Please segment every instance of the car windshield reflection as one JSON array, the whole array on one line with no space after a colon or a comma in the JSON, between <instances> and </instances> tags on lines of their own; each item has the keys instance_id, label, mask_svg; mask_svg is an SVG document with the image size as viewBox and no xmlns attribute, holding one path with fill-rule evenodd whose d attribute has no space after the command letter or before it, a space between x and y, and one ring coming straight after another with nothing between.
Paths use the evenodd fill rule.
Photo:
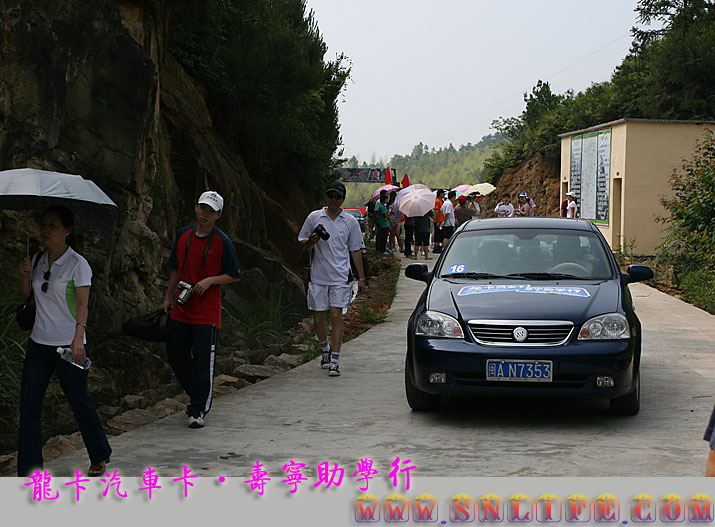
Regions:
<instances>
[{"instance_id":1,"label":"car windshield reflection","mask_svg":"<svg viewBox=\"0 0 715 527\"><path fill-rule=\"evenodd\" d=\"M499 229L500 230L468 231L460 233L453 242L440 267L439 276L443 278L492 279L496 278L538 280L575 279L604 280L613 279L614 271L601 240L593 233L573 230Z\"/></svg>"}]
</instances>

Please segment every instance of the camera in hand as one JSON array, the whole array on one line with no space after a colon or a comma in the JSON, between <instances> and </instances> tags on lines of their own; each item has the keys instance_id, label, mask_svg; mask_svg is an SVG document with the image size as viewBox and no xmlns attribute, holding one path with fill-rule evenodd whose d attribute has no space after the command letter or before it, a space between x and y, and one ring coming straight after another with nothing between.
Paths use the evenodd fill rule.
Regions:
<instances>
[{"instance_id":1,"label":"camera in hand","mask_svg":"<svg viewBox=\"0 0 715 527\"><path fill-rule=\"evenodd\" d=\"M188 301L191 295L193 286L192 284L183 281L179 281L178 286L180 293L176 300L179 305L185 305Z\"/></svg>"},{"instance_id":2,"label":"camera in hand","mask_svg":"<svg viewBox=\"0 0 715 527\"><path fill-rule=\"evenodd\" d=\"M318 224L315 228L313 232L314 233L318 235L322 240L328 240L330 237L330 235L322 224Z\"/></svg>"}]
</instances>

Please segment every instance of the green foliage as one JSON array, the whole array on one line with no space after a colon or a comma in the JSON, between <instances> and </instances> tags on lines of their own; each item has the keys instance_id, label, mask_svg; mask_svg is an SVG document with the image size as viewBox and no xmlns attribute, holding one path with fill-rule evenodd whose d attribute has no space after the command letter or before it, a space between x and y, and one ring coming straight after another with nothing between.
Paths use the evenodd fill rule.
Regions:
<instances>
[{"instance_id":1,"label":"green foliage","mask_svg":"<svg viewBox=\"0 0 715 527\"><path fill-rule=\"evenodd\" d=\"M308 348L305 352L301 354L301 359L302 363L308 362L316 358L321 355L321 350L319 342L313 338L308 343Z\"/></svg>"},{"instance_id":2,"label":"green foliage","mask_svg":"<svg viewBox=\"0 0 715 527\"><path fill-rule=\"evenodd\" d=\"M712 0L640 0L637 6L638 20L646 25L657 24L657 29L633 30L635 40L631 50L614 73L610 81L593 85L577 95L570 91L560 95L552 93L548 82L538 81L531 93L523 95L526 107L519 117L501 118L493 122L493 127L508 139L485 161L486 181L496 182L505 170L513 169L534 155L540 154L553 160L558 158L560 151L559 134L622 118L675 119L703 119L712 120L715 116L715 97L711 88L715 82L715 5Z\"/></svg>"},{"instance_id":3,"label":"green foliage","mask_svg":"<svg viewBox=\"0 0 715 527\"><path fill-rule=\"evenodd\" d=\"M268 2L260 0L196 2L196 8L171 30L170 51L191 74L203 81L208 91L208 102L215 125L236 149L255 180L267 188L298 185L320 196L329 176L329 169L338 163L334 156L341 142L338 123L337 100L351 71L343 54L330 61L323 60L327 50L312 12L307 13L305 0L283 0Z\"/></svg>"},{"instance_id":4,"label":"green foliage","mask_svg":"<svg viewBox=\"0 0 715 527\"><path fill-rule=\"evenodd\" d=\"M625 271L628 265L634 261L636 257L635 258L634 250L637 242L635 237L628 241L625 237L621 236L619 239L619 245L613 252L615 258L620 268Z\"/></svg>"},{"instance_id":5,"label":"green foliage","mask_svg":"<svg viewBox=\"0 0 715 527\"><path fill-rule=\"evenodd\" d=\"M706 130L704 139L699 142L695 153L692 159L684 163L680 172L676 172L670 177L674 196L660 200L662 205L668 210L670 216L657 218L665 226L666 238L658 248L658 257L665 262L673 265L679 279L684 300L715 314L715 139L712 132Z\"/></svg>"},{"instance_id":6,"label":"green foliage","mask_svg":"<svg viewBox=\"0 0 715 527\"><path fill-rule=\"evenodd\" d=\"M686 272L701 269L715 269L715 203L715 139L711 131L706 130L703 141L699 141L693 158L683 164L681 171L676 171L671 177L673 197L661 199L661 203L669 213L669 217L661 217L657 220L666 225L665 229L666 235L665 241L658 247L659 255L663 260L676 266L676 270Z\"/></svg>"},{"instance_id":7,"label":"green foliage","mask_svg":"<svg viewBox=\"0 0 715 527\"><path fill-rule=\"evenodd\" d=\"M297 320L296 312L292 307L284 304L282 300L282 295L280 291L276 294L271 294L266 298L255 299L252 303L252 307L239 319L245 331L245 342L250 347L260 347L273 341L279 336L281 331Z\"/></svg>"},{"instance_id":8,"label":"green foliage","mask_svg":"<svg viewBox=\"0 0 715 527\"><path fill-rule=\"evenodd\" d=\"M680 283L682 291L682 296L684 300L712 314L715 314L715 270L711 269L700 269L684 273L680 278Z\"/></svg>"},{"instance_id":9,"label":"green foliage","mask_svg":"<svg viewBox=\"0 0 715 527\"><path fill-rule=\"evenodd\" d=\"M360 314L363 318L366 321L373 324L378 324L384 322L385 318L386 318L386 314L373 311L373 310L368 307L364 307L359 310Z\"/></svg>"}]
</instances>

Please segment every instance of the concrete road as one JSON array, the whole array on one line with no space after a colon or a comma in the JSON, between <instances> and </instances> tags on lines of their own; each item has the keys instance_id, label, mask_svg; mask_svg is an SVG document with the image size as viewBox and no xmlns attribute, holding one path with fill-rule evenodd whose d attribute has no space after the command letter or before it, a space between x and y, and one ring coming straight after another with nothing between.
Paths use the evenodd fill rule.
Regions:
<instances>
[{"instance_id":1,"label":"concrete road","mask_svg":"<svg viewBox=\"0 0 715 527\"><path fill-rule=\"evenodd\" d=\"M709 448L701 438L715 400L715 317L640 283L631 286L644 334L641 412L635 417L611 416L607 401L543 399L448 399L438 413L413 413L407 405L403 386L406 322L425 284L406 279L401 272L396 297L386 321L345 345L341 357L342 377L330 378L317 360L232 394L217 398L202 430L187 429L184 414L174 415L110 439L114 452L110 469L116 468L125 476L139 476L150 465L161 475L181 474L182 464L203 476L247 476L251 465L260 461L271 474L283 475L282 467L292 459L313 468L323 461L337 462L352 474L359 459L370 458L384 477L396 457L411 459L417 476L702 476ZM87 452L79 451L48 462L46 467L55 476L73 476L73 468L87 470Z\"/></svg>"}]
</instances>

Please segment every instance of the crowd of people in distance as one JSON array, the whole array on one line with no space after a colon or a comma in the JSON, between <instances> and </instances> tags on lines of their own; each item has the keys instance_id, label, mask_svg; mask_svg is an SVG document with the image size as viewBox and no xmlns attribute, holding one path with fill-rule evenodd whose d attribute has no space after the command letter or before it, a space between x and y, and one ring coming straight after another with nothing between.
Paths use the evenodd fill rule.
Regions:
<instances>
[{"instance_id":1,"label":"crowd of people in distance","mask_svg":"<svg viewBox=\"0 0 715 527\"><path fill-rule=\"evenodd\" d=\"M425 260L430 260L430 250L434 253L439 253L459 226L470 219L479 219L486 215L489 210L484 203L484 197L478 192L467 194L460 194L453 190L438 189L435 193L435 204L433 209L428 211L422 216L405 217L395 206L397 191L382 190L379 195L366 201L367 223L366 230L368 238L375 239L377 253L398 251L408 257L416 259L421 255ZM510 193L504 193L501 200L493 210L496 217L536 216L536 202L525 192L520 192L516 205L512 203ZM576 203L563 209L569 213L568 217L576 217ZM567 200L575 201L575 195L569 191Z\"/></svg>"}]
</instances>

